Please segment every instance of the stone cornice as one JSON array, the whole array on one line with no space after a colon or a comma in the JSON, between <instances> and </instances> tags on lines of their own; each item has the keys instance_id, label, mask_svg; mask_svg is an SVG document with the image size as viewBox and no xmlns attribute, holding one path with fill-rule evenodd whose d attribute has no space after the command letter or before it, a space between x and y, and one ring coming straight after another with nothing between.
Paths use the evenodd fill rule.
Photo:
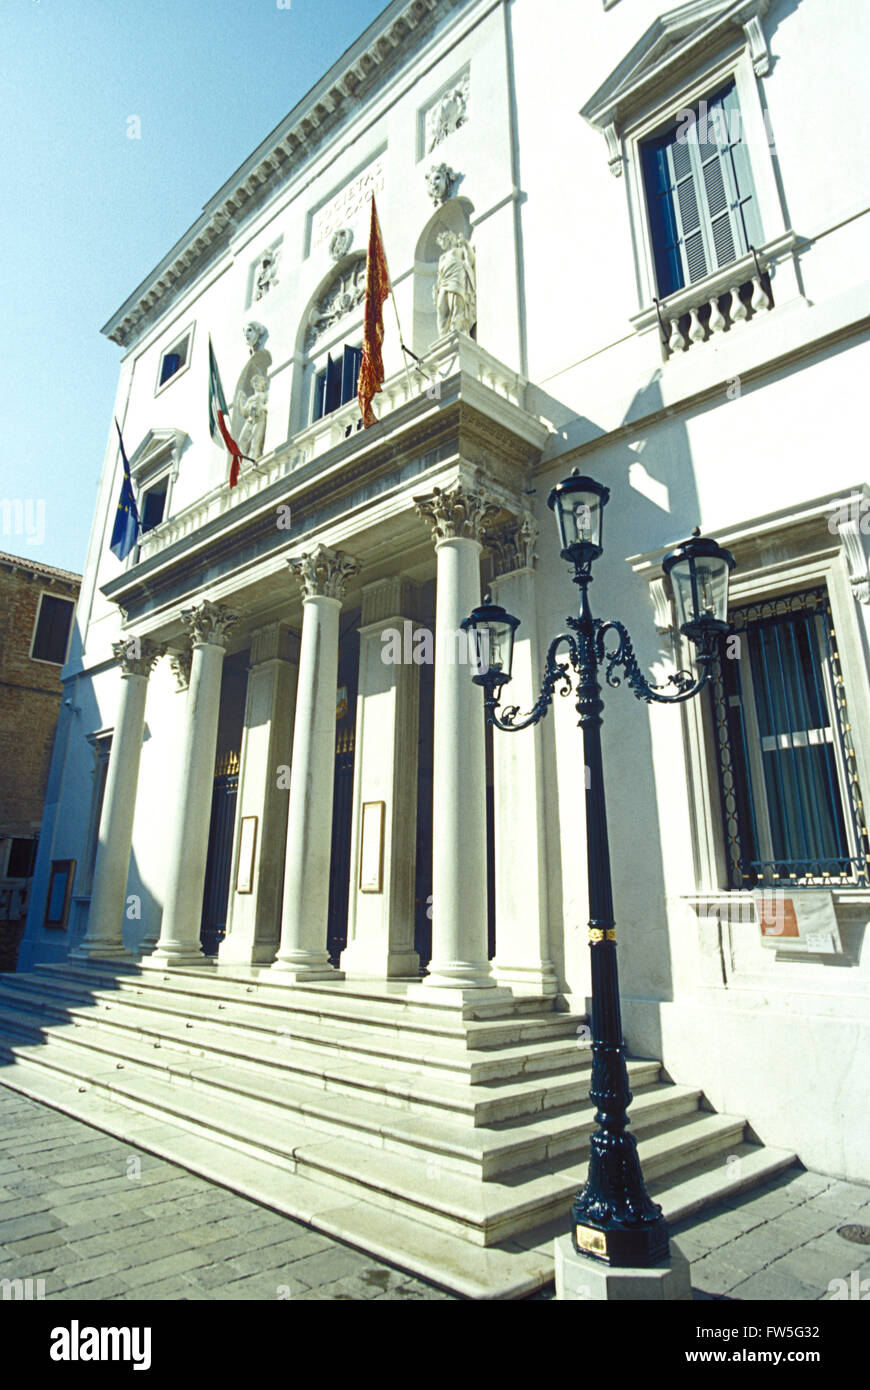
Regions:
<instances>
[{"instance_id":1,"label":"stone cornice","mask_svg":"<svg viewBox=\"0 0 870 1390\"><path fill-rule=\"evenodd\" d=\"M439 22L467 0L394 0L258 147L206 205L200 217L100 330L111 340L125 347L151 322L171 289L190 283L202 267L226 249L239 221L257 208L274 190L277 182L297 172L342 121L350 108L367 96L383 77L400 66Z\"/></svg>"}]
</instances>

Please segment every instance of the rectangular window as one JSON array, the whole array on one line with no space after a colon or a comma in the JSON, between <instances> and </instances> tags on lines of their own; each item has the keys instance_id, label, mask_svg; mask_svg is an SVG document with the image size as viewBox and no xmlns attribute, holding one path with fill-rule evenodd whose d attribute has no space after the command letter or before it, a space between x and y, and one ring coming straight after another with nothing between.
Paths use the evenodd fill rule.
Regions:
<instances>
[{"instance_id":1,"label":"rectangular window","mask_svg":"<svg viewBox=\"0 0 870 1390\"><path fill-rule=\"evenodd\" d=\"M11 842L6 873L6 878L29 878L32 874L35 861L38 840L34 838L13 838Z\"/></svg>"},{"instance_id":2,"label":"rectangular window","mask_svg":"<svg viewBox=\"0 0 870 1390\"><path fill-rule=\"evenodd\" d=\"M824 887L867 884L870 854L844 692L827 591L816 589L734 610L713 670L712 696L730 888L743 889L759 886Z\"/></svg>"},{"instance_id":3,"label":"rectangular window","mask_svg":"<svg viewBox=\"0 0 870 1390\"><path fill-rule=\"evenodd\" d=\"M358 379L362 358L362 349L345 345L341 356L333 360L330 354L327 358L327 366L316 375L315 382L313 420L319 419L352 400L357 394Z\"/></svg>"},{"instance_id":4,"label":"rectangular window","mask_svg":"<svg viewBox=\"0 0 870 1390\"><path fill-rule=\"evenodd\" d=\"M66 658L74 607L73 601L42 593L35 628L31 653L32 659L62 666Z\"/></svg>"},{"instance_id":5,"label":"rectangular window","mask_svg":"<svg viewBox=\"0 0 870 1390\"><path fill-rule=\"evenodd\" d=\"M139 507L142 534L156 527L163 520L167 496L168 476L156 483L143 493Z\"/></svg>"},{"instance_id":6,"label":"rectangular window","mask_svg":"<svg viewBox=\"0 0 870 1390\"><path fill-rule=\"evenodd\" d=\"M734 83L708 100L702 100L694 110L683 112L675 128L642 146L643 172L659 296L664 298L739 259L762 240L757 202Z\"/></svg>"},{"instance_id":7,"label":"rectangular window","mask_svg":"<svg viewBox=\"0 0 870 1390\"><path fill-rule=\"evenodd\" d=\"M192 335L192 331L189 329L161 355L156 390L158 391L184 368L188 365Z\"/></svg>"}]
</instances>

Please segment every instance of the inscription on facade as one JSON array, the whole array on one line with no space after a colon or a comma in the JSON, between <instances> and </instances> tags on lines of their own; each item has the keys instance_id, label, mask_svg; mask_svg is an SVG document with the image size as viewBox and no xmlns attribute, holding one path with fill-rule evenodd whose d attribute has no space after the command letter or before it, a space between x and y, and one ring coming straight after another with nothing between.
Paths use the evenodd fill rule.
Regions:
<instances>
[{"instance_id":1,"label":"inscription on facade","mask_svg":"<svg viewBox=\"0 0 870 1390\"><path fill-rule=\"evenodd\" d=\"M330 200L312 215L310 235L311 252L325 241L329 241L335 233L349 223L371 199L384 189L384 163L380 156Z\"/></svg>"}]
</instances>

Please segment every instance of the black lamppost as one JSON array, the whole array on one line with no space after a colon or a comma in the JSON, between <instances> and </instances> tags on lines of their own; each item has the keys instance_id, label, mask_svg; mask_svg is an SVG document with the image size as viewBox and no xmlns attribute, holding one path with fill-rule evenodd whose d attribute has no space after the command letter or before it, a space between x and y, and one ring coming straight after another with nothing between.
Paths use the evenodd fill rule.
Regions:
<instances>
[{"instance_id":1,"label":"black lamppost","mask_svg":"<svg viewBox=\"0 0 870 1390\"><path fill-rule=\"evenodd\" d=\"M577 705L585 752L586 825L592 1000L592 1071L590 1097L596 1107L597 1129L591 1138L587 1182L572 1206L572 1237L575 1249L613 1266L649 1267L666 1260L669 1253L667 1226L659 1206L650 1199L644 1186L635 1137L627 1131L627 1107L631 1101L621 1024L610 864L600 732L603 707L597 675L602 664L608 686L617 687L624 678L639 700L677 703L692 698L706 685L719 636L725 632L729 575L736 561L713 540L693 535L665 558L663 568L670 577L680 630L695 644L699 675L680 670L662 687L650 685L636 662L629 634L621 622L593 618L588 599L592 562L602 554L602 516L610 489L576 472L553 488L547 501L558 522L562 557L572 564L580 595L578 617L566 619L570 629L551 641L540 695L530 714L520 717L517 705L498 712L502 688L511 678L513 643L519 620L489 602L475 609L461 626L470 633L475 682L483 686L486 717L497 728L513 733L538 722L547 712L557 686L563 696L572 692L569 664L576 673ZM568 661L555 660L559 647L566 647ZM613 674L621 666L624 677Z\"/></svg>"}]
</instances>

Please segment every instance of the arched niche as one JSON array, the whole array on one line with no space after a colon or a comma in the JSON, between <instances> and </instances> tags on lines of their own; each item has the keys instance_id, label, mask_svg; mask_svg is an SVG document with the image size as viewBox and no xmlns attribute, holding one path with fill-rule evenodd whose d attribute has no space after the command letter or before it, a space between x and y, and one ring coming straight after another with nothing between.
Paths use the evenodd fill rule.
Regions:
<instances>
[{"instance_id":1,"label":"arched niche","mask_svg":"<svg viewBox=\"0 0 870 1390\"><path fill-rule=\"evenodd\" d=\"M300 319L296 340L296 359L302 367L297 376L299 385L295 396L294 409L299 429L311 422L316 377L325 368L328 358L337 359L346 344L361 346L366 274L366 252L356 251L340 259L320 283L308 303Z\"/></svg>"},{"instance_id":2,"label":"arched niche","mask_svg":"<svg viewBox=\"0 0 870 1390\"><path fill-rule=\"evenodd\" d=\"M261 376L269 383L269 369L272 363L272 354L266 349L260 346L248 359L238 379L230 409L231 420L230 427L234 439L238 440L244 421L242 406L254 390L253 380L255 376Z\"/></svg>"},{"instance_id":3,"label":"arched niche","mask_svg":"<svg viewBox=\"0 0 870 1390\"><path fill-rule=\"evenodd\" d=\"M451 198L439 207L426 224L418 239L415 251L413 343L415 352L422 356L438 337L437 319L433 294L438 263L441 252L437 239L440 232L447 230L460 234L470 240L473 205L467 198Z\"/></svg>"}]
</instances>

